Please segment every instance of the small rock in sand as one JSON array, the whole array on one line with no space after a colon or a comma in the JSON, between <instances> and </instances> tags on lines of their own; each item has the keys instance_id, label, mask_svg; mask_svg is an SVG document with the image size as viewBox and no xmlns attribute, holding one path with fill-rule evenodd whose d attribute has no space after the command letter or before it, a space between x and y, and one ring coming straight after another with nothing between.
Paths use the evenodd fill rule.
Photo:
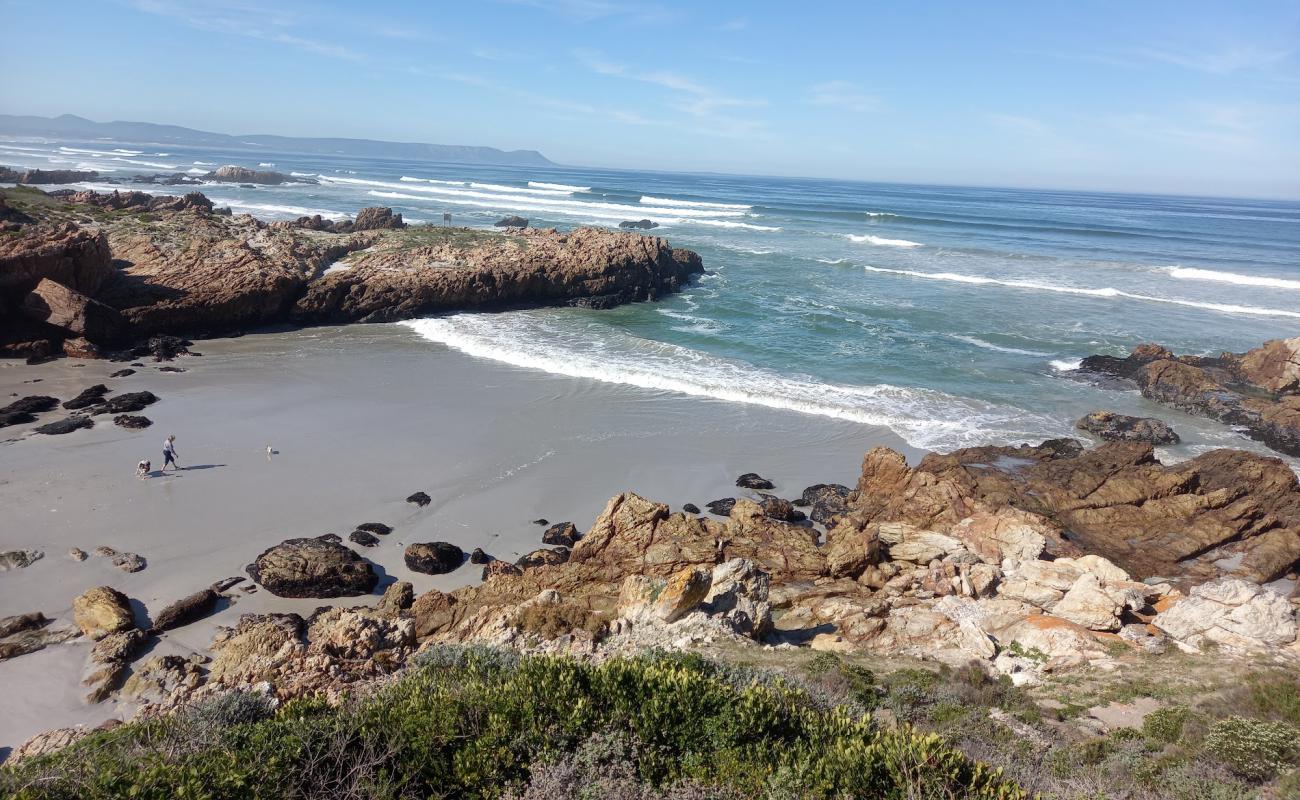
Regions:
<instances>
[{"instance_id":1,"label":"small rock in sand","mask_svg":"<svg viewBox=\"0 0 1300 800\"><path fill-rule=\"evenodd\" d=\"M682 510L686 513L693 514L700 514L701 512L698 506L692 503L687 503L682 506Z\"/></svg>"},{"instance_id":2,"label":"small rock in sand","mask_svg":"<svg viewBox=\"0 0 1300 800\"><path fill-rule=\"evenodd\" d=\"M81 562L86 560L88 557L87 553L79 548L73 547L68 550L68 556L75 561Z\"/></svg>"},{"instance_id":3,"label":"small rock in sand","mask_svg":"<svg viewBox=\"0 0 1300 800\"><path fill-rule=\"evenodd\" d=\"M43 551L31 549L0 552L0 572L27 567L44 556Z\"/></svg>"},{"instance_id":4,"label":"small rock in sand","mask_svg":"<svg viewBox=\"0 0 1300 800\"><path fill-rule=\"evenodd\" d=\"M443 574L457 569L464 561L463 551L458 546L445 542L432 542L430 543L416 543L407 547L404 556L406 566L413 571L429 574Z\"/></svg>"},{"instance_id":5,"label":"small rock in sand","mask_svg":"<svg viewBox=\"0 0 1300 800\"><path fill-rule=\"evenodd\" d=\"M431 502L431 498L424 492L420 491L411 495L406 498L406 502L414 504L420 507L428 506Z\"/></svg>"},{"instance_id":6,"label":"small rock in sand","mask_svg":"<svg viewBox=\"0 0 1300 800\"><path fill-rule=\"evenodd\" d=\"M49 435L60 435L70 433L80 429L93 427L94 423L89 417L79 416L73 416L65 419L39 426L33 430L37 433Z\"/></svg>"},{"instance_id":7,"label":"small rock in sand","mask_svg":"<svg viewBox=\"0 0 1300 800\"><path fill-rule=\"evenodd\" d=\"M382 523L372 522L367 522L355 526L355 530L363 531L382 536L388 535L393 531L392 527Z\"/></svg>"},{"instance_id":8,"label":"small rock in sand","mask_svg":"<svg viewBox=\"0 0 1300 800\"><path fill-rule=\"evenodd\" d=\"M351 533L348 538L352 542L365 547L371 547L376 546L379 542L379 538L367 531L361 530L356 530Z\"/></svg>"},{"instance_id":9,"label":"small rock in sand","mask_svg":"<svg viewBox=\"0 0 1300 800\"><path fill-rule=\"evenodd\" d=\"M114 424L127 429L141 429L146 428L152 425L152 421L146 417L142 416L129 415L123 414L113 418Z\"/></svg>"},{"instance_id":10,"label":"small rock in sand","mask_svg":"<svg viewBox=\"0 0 1300 800\"><path fill-rule=\"evenodd\" d=\"M134 553L120 553L112 558L113 565L128 573L134 573L143 570L147 565L146 559Z\"/></svg>"},{"instance_id":11,"label":"small rock in sand","mask_svg":"<svg viewBox=\"0 0 1300 800\"><path fill-rule=\"evenodd\" d=\"M769 490L774 488L774 484L769 480L762 477L755 473L744 473L736 481L736 486L740 488L759 490Z\"/></svg>"}]
</instances>

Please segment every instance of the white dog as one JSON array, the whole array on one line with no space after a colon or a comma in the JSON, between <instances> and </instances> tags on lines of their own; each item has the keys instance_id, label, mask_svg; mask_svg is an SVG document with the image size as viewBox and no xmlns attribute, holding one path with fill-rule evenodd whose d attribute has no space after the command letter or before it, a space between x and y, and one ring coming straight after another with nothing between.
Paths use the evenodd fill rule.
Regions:
<instances>
[{"instance_id":1,"label":"white dog","mask_svg":"<svg viewBox=\"0 0 1300 800\"><path fill-rule=\"evenodd\" d=\"M137 465L136 475L140 477L147 477L151 472L151 462L148 460L141 460Z\"/></svg>"}]
</instances>

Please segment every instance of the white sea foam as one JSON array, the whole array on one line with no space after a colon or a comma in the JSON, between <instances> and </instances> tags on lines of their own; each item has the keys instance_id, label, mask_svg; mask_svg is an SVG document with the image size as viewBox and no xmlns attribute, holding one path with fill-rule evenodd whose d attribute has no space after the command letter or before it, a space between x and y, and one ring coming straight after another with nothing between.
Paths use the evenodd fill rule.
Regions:
<instances>
[{"instance_id":1,"label":"white sea foam","mask_svg":"<svg viewBox=\"0 0 1300 800\"><path fill-rule=\"evenodd\" d=\"M956 335L952 335L951 338L968 343L981 348L993 351L1011 354L1042 357L1051 356L1053 353L1000 346L972 336Z\"/></svg>"},{"instance_id":2,"label":"white sea foam","mask_svg":"<svg viewBox=\"0 0 1300 800\"><path fill-rule=\"evenodd\" d=\"M695 208L705 208L751 210L752 206L744 204L733 204L710 202L681 200L651 196L642 196L639 201L643 204L665 206L679 206Z\"/></svg>"},{"instance_id":3,"label":"white sea foam","mask_svg":"<svg viewBox=\"0 0 1300 800\"><path fill-rule=\"evenodd\" d=\"M1176 305L1232 314L1287 317L1300 319L1300 311L1296 311L1229 304L1211 303L1127 292L1112 287L1094 288L1075 287L1020 280L1007 280L945 272L935 273L864 266L865 270L870 272L960 283L974 285L994 285L1029 290L1107 298L1120 298Z\"/></svg>"},{"instance_id":4,"label":"white sea foam","mask_svg":"<svg viewBox=\"0 0 1300 800\"><path fill-rule=\"evenodd\" d=\"M290 217L310 216L319 215L325 218L336 220L348 219L348 215L341 212L325 209L318 209L289 205L251 203L236 199L209 197L216 206L229 206L236 212L271 215L271 216Z\"/></svg>"},{"instance_id":5,"label":"white sea foam","mask_svg":"<svg viewBox=\"0 0 1300 800\"><path fill-rule=\"evenodd\" d=\"M192 175L202 175L206 174L206 171L200 168L196 167L192 167L185 172Z\"/></svg>"},{"instance_id":6,"label":"white sea foam","mask_svg":"<svg viewBox=\"0 0 1300 800\"><path fill-rule=\"evenodd\" d=\"M862 235L846 234L847 238L852 241L858 243L867 243L879 246L887 246L909 248L923 246L920 243L903 239L895 239L885 238L873 235Z\"/></svg>"},{"instance_id":7,"label":"white sea foam","mask_svg":"<svg viewBox=\"0 0 1300 800\"><path fill-rule=\"evenodd\" d=\"M117 149L109 151L60 146L59 151L66 153L72 153L103 156L113 157L123 155L142 155L141 151L137 151L121 149Z\"/></svg>"},{"instance_id":8,"label":"white sea foam","mask_svg":"<svg viewBox=\"0 0 1300 800\"><path fill-rule=\"evenodd\" d=\"M843 258L835 259L819 258L815 259L822 263L830 265L838 265L846 262L849 259Z\"/></svg>"},{"instance_id":9,"label":"white sea foam","mask_svg":"<svg viewBox=\"0 0 1300 800\"><path fill-rule=\"evenodd\" d=\"M786 376L677 345L641 339L613 328L594 346L587 325L567 325L552 313L519 312L489 315L465 314L404 322L427 340L440 343L473 356L561 375L841 419L869 425L886 426L917 447L943 449L990 442L1022 442L1060 434L1068 428L1064 421L1030 413L1018 408L959 397L932 390L904 388L884 384L864 386L826 384L807 378Z\"/></svg>"},{"instance_id":10,"label":"white sea foam","mask_svg":"<svg viewBox=\"0 0 1300 800\"><path fill-rule=\"evenodd\" d=\"M424 183L454 186L465 186L467 182L461 181L453 181L423 178L408 176L402 176L398 179L402 182Z\"/></svg>"},{"instance_id":11,"label":"white sea foam","mask_svg":"<svg viewBox=\"0 0 1300 800\"><path fill-rule=\"evenodd\" d=\"M318 176L314 173L294 172L289 172L290 176L294 177L305 178L314 178Z\"/></svg>"},{"instance_id":12,"label":"white sea foam","mask_svg":"<svg viewBox=\"0 0 1300 800\"><path fill-rule=\"evenodd\" d=\"M271 162L261 162L257 165L260 167L269 168L275 166L275 164Z\"/></svg>"},{"instance_id":13,"label":"white sea foam","mask_svg":"<svg viewBox=\"0 0 1300 800\"><path fill-rule=\"evenodd\" d=\"M1082 359L1055 359L1048 362L1054 371L1064 372L1075 371L1081 368L1082 363Z\"/></svg>"},{"instance_id":14,"label":"white sea foam","mask_svg":"<svg viewBox=\"0 0 1300 800\"><path fill-rule=\"evenodd\" d=\"M567 190L527 188L515 187L506 185L472 182L468 184L470 188L501 192L520 192L531 195L566 197L570 196L574 192Z\"/></svg>"},{"instance_id":15,"label":"white sea foam","mask_svg":"<svg viewBox=\"0 0 1300 800\"><path fill-rule=\"evenodd\" d=\"M191 162L197 166L214 166L216 162L196 161Z\"/></svg>"},{"instance_id":16,"label":"white sea foam","mask_svg":"<svg viewBox=\"0 0 1300 800\"><path fill-rule=\"evenodd\" d=\"M598 216L623 220L647 217L659 222L658 218L743 217L745 213L738 211L649 207L624 204L482 191L464 188L396 183L363 179L321 176L323 182L382 188L408 192L415 191L434 195L425 200L501 209L551 211L576 215ZM768 226L738 226L757 230L776 230Z\"/></svg>"},{"instance_id":17,"label":"white sea foam","mask_svg":"<svg viewBox=\"0 0 1300 800\"><path fill-rule=\"evenodd\" d=\"M1186 268L1174 266L1162 268L1171 276L1180 279L1219 282L1245 286L1250 286L1285 289L1290 290L1300 290L1300 280L1296 280L1216 271L1196 268Z\"/></svg>"},{"instance_id":18,"label":"white sea foam","mask_svg":"<svg viewBox=\"0 0 1300 800\"><path fill-rule=\"evenodd\" d=\"M141 166L145 166L160 169L176 169L179 165L165 163L140 160L128 158L120 156L113 156L111 160Z\"/></svg>"},{"instance_id":19,"label":"white sea foam","mask_svg":"<svg viewBox=\"0 0 1300 800\"><path fill-rule=\"evenodd\" d=\"M557 190L572 192L591 192L591 187L576 186L563 184L533 181L528 181L528 186L535 188Z\"/></svg>"}]
</instances>

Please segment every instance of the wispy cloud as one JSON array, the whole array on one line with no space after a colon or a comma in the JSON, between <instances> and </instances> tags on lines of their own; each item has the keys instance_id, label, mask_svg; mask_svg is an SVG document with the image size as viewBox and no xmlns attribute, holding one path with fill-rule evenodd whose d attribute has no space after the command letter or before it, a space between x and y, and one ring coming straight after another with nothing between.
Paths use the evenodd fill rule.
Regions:
<instances>
[{"instance_id":1,"label":"wispy cloud","mask_svg":"<svg viewBox=\"0 0 1300 800\"><path fill-rule=\"evenodd\" d=\"M879 99L849 82L836 80L813 85L809 91L808 102L813 104L833 107L839 110L863 113L877 110L880 105Z\"/></svg>"},{"instance_id":2,"label":"wispy cloud","mask_svg":"<svg viewBox=\"0 0 1300 800\"><path fill-rule=\"evenodd\" d=\"M171 19L192 28L284 45L325 57L358 62L365 60L360 54L347 47L301 35L297 30L299 19L291 13L282 10L268 9L261 4L242 0L129 0L129 5L141 12Z\"/></svg>"},{"instance_id":3,"label":"wispy cloud","mask_svg":"<svg viewBox=\"0 0 1300 800\"><path fill-rule=\"evenodd\" d=\"M1171 47L1139 48L1134 51L1134 55L1144 60L1161 62L1201 72L1218 75L1227 75L1239 72L1269 69L1290 59L1295 53L1295 49L1278 48L1248 44L1235 43L1215 48L1202 48L1182 49Z\"/></svg>"},{"instance_id":4,"label":"wispy cloud","mask_svg":"<svg viewBox=\"0 0 1300 800\"><path fill-rule=\"evenodd\" d=\"M618 2L614 0L497 0L506 4L531 7L577 22L582 23L619 18L635 24L653 24L667 22L677 18L677 13L667 8L651 3L629 2Z\"/></svg>"}]
</instances>

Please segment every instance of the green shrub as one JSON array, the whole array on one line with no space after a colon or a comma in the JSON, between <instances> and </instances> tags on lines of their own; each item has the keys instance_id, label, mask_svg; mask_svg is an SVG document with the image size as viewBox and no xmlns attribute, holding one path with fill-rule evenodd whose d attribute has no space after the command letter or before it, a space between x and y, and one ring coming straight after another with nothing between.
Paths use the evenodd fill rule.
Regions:
<instances>
[{"instance_id":1,"label":"green shrub","mask_svg":"<svg viewBox=\"0 0 1300 800\"><path fill-rule=\"evenodd\" d=\"M1165 706L1157 709L1148 714L1143 721L1142 733L1148 738L1154 741L1168 744L1177 742L1182 738L1184 728L1190 712L1186 706Z\"/></svg>"},{"instance_id":2,"label":"green shrub","mask_svg":"<svg viewBox=\"0 0 1300 800\"><path fill-rule=\"evenodd\" d=\"M573 776L608 774L619 796L632 798L775 797L795 786L800 800L863 797L891 800L962 797L978 800L1019 800L1028 796L996 771L968 759L939 738L904 727L883 729L859 714L817 707L805 690L778 677L723 668L697 657L646 656L592 664L559 657L521 657L478 648L433 648L402 678L334 707L315 699L295 700L264 720L243 700L230 701L230 725L204 726L200 736L190 726L195 715L182 714L94 734L62 751L0 771L0 797L65 799L250 797L257 798L359 797L392 800L400 798L497 798L510 791L521 797L543 797L572 785ZM214 719L222 715L209 710L197 718Z\"/></svg>"},{"instance_id":3,"label":"green shrub","mask_svg":"<svg viewBox=\"0 0 1300 800\"><path fill-rule=\"evenodd\" d=\"M1253 780L1268 780L1294 761L1299 731L1285 723L1257 720L1240 717L1231 717L1213 724L1206 736L1203 746L1206 753L1225 764L1238 774Z\"/></svg>"}]
</instances>

